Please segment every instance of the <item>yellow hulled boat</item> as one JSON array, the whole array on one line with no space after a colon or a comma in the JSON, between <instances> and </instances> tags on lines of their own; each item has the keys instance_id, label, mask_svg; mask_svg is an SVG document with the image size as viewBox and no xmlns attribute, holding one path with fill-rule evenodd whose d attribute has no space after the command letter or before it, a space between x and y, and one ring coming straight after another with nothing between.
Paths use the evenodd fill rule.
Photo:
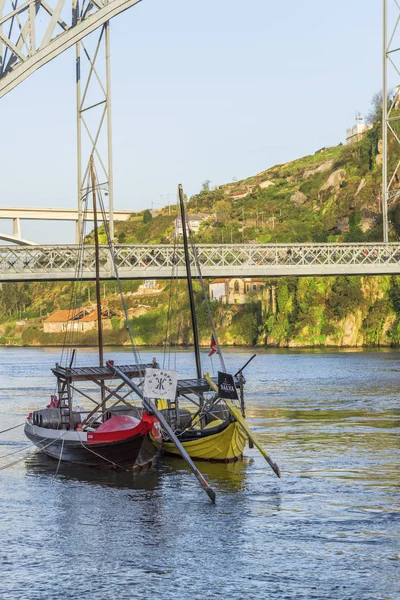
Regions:
<instances>
[{"instance_id":1,"label":"yellow hulled boat","mask_svg":"<svg viewBox=\"0 0 400 600\"><path fill-rule=\"evenodd\" d=\"M247 441L247 435L245 434L237 421L232 422L219 420L213 421L203 429L200 430L194 429L184 433L179 438L183 446L191 458L201 460L220 462L232 462L242 458L244 449ZM175 455L180 455L176 447L172 442L163 442L162 447L162 451L168 454Z\"/></svg>"}]
</instances>

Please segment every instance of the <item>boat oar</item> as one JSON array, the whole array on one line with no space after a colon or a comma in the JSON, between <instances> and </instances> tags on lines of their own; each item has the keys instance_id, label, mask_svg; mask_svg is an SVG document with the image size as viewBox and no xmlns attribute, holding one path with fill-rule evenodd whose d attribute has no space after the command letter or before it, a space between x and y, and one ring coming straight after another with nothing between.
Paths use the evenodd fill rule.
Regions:
<instances>
[{"instance_id":1,"label":"boat oar","mask_svg":"<svg viewBox=\"0 0 400 600\"><path fill-rule=\"evenodd\" d=\"M262 447L256 435L252 432L247 423L245 419L242 415L240 410L236 407L228 400L224 400L227 406L229 411L232 415L238 422L249 438L257 448L262 455L279 478L281 475L279 466L274 462L272 460L267 453Z\"/></svg>"},{"instance_id":2,"label":"boat oar","mask_svg":"<svg viewBox=\"0 0 400 600\"><path fill-rule=\"evenodd\" d=\"M162 414L150 399L144 397L143 391L137 386L117 367L110 363L106 365L127 384L143 401L143 406L150 412L154 414L167 434L178 450L182 457L198 480L201 486L205 491L214 504L217 496L205 478L197 468L189 455Z\"/></svg>"},{"instance_id":3,"label":"boat oar","mask_svg":"<svg viewBox=\"0 0 400 600\"><path fill-rule=\"evenodd\" d=\"M279 466L274 462L272 460L262 446L255 434L251 430L248 425L246 420L242 415L240 410L234 406L232 402L226 399L223 399L228 409L231 414L237 421L249 438L257 448L262 455L279 478L281 475ZM218 392L218 387L212 380L209 373L205 373L205 378L211 387L214 391Z\"/></svg>"},{"instance_id":4,"label":"boat oar","mask_svg":"<svg viewBox=\"0 0 400 600\"><path fill-rule=\"evenodd\" d=\"M186 462L191 470L198 480L201 486L214 504L217 496L205 478L198 469L178 438L162 414L149 399L144 399L144 406L148 408L149 411L153 413L159 421L161 425L168 435L171 440L175 445L182 457Z\"/></svg>"},{"instance_id":5,"label":"boat oar","mask_svg":"<svg viewBox=\"0 0 400 600\"><path fill-rule=\"evenodd\" d=\"M238 370L234 375L234 377L237 377L245 368L256 356L256 354L255 354Z\"/></svg>"}]
</instances>

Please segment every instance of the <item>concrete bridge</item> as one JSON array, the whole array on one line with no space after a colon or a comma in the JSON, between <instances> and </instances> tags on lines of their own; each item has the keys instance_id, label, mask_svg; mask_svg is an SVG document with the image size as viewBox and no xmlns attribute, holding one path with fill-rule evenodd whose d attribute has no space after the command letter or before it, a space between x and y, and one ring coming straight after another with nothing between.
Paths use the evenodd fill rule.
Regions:
<instances>
[{"instance_id":1,"label":"concrete bridge","mask_svg":"<svg viewBox=\"0 0 400 600\"><path fill-rule=\"evenodd\" d=\"M207 278L307 276L358 275L400 275L400 243L374 244L300 244L268 245L254 244L198 245L197 250L203 276ZM0 246L0 281L58 281L73 280L78 276L85 280L94 280L95 273L94 247L89 245L82 248L74 245L58 245L54 246ZM168 245L114 245L115 260L120 278L130 280L182 278L186 277L183 247ZM102 246L100 252L101 278L105 280L114 279L111 256L107 246Z\"/></svg>"},{"instance_id":2,"label":"concrete bridge","mask_svg":"<svg viewBox=\"0 0 400 600\"><path fill-rule=\"evenodd\" d=\"M0 240L11 242L21 245L37 245L36 243L22 238L21 233L21 220L63 221L74 221L76 224L76 241L80 240L78 228L79 214L77 209L61 208L40 208L0 207L0 220L12 220L13 226L13 232L12 236L0 233ZM127 221L131 216L133 211L113 209L113 219L119 221ZM85 221L94 221L93 209L85 212Z\"/></svg>"}]
</instances>

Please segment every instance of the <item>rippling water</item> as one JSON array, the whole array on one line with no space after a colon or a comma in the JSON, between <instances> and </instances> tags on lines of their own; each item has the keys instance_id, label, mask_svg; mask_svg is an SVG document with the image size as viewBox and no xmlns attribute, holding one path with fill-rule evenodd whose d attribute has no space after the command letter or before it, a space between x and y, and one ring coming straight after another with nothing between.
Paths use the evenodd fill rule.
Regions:
<instances>
[{"instance_id":1,"label":"rippling water","mask_svg":"<svg viewBox=\"0 0 400 600\"><path fill-rule=\"evenodd\" d=\"M0 472L0 599L116 598L219 599L400 599L400 493L399 396L400 353L391 351L371 352L329 352L269 351L260 353L247 369L247 414L250 423L283 473L279 481L256 451L247 449L244 461L232 465L198 464L218 494L214 507L180 459L160 459L148 474L130 475L61 466L56 478L57 462L32 452L26 459ZM42 407L54 387L50 368L59 357L59 350L2 348L0 352L0 430L21 423L28 411ZM20 428L0 436L0 467L18 459L30 447ZM230 370L240 367L252 351L235 349L225 353ZM191 353L180 352L177 359L183 375L193 373ZM121 350L109 349L105 356L126 362L130 358ZM80 350L80 363L96 361L94 350ZM141 351L146 361L158 352Z\"/></svg>"}]
</instances>

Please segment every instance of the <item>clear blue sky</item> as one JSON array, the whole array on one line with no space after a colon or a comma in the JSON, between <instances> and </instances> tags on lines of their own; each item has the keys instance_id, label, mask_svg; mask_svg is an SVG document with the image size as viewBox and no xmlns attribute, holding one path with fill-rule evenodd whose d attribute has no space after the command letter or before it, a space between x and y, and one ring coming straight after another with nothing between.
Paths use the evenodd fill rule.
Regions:
<instances>
[{"instance_id":1,"label":"clear blue sky","mask_svg":"<svg viewBox=\"0 0 400 600\"><path fill-rule=\"evenodd\" d=\"M111 23L115 207L136 211L160 202L160 195L174 191L180 181L189 195L196 193L206 178L216 185L252 175L277 163L282 163L344 140L345 129L353 124L356 110L367 113L372 95L381 88L381 3L376 0L303 1L241 0L143 0L140 4L115 18ZM2 205L29 206L76 206L76 192L74 50L72 49L41 69L0 101L2 150L0 196ZM25 223L21 224L24 237L48 243L73 241L73 225ZM1 231L10 231L12 226L3 221L0 225Z\"/></svg>"}]
</instances>

